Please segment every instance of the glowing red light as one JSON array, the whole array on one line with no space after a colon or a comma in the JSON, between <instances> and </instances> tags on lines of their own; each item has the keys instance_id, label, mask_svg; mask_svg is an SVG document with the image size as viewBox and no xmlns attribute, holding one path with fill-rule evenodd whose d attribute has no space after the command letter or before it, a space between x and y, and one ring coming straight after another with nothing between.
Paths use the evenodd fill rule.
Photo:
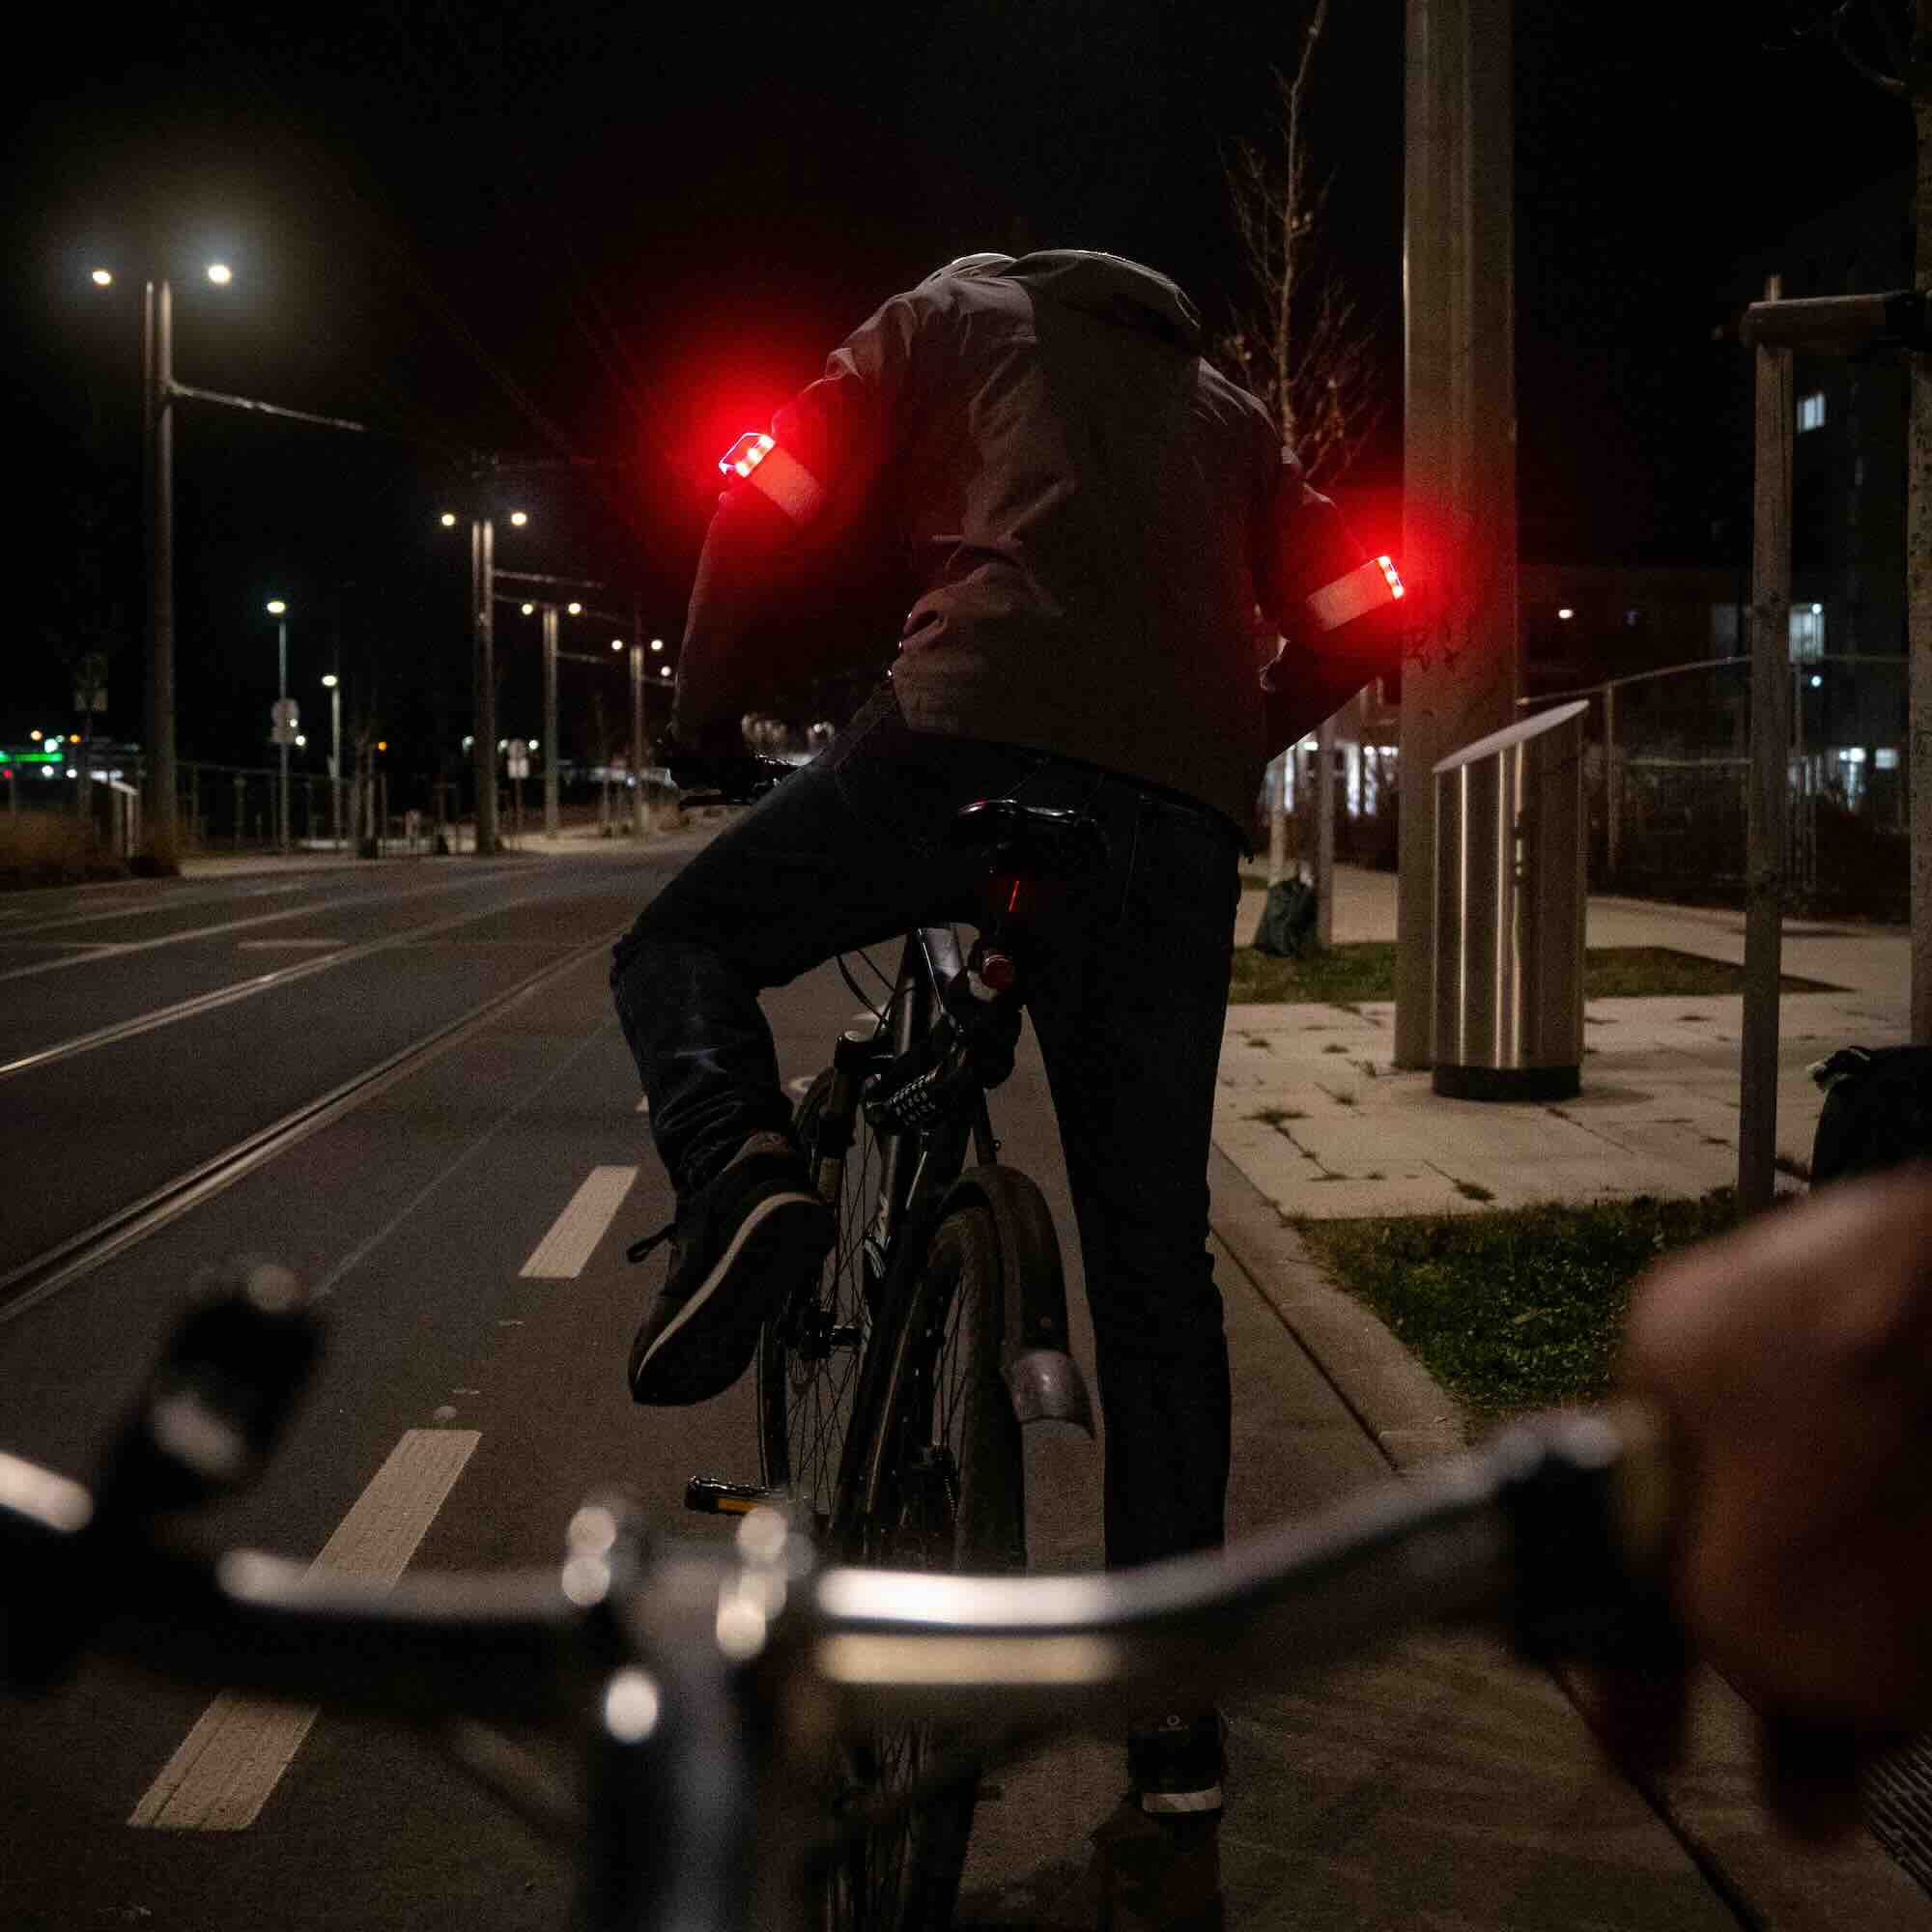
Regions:
<instances>
[{"instance_id":1,"label":"glowing red light","mask_svg":"<svg viewBox=\"0 0 1932 1932\"><path fill-rule=\"evenodd\" d=\"M767 434L750 432L740 437L718 462L722 473L748 478L774 446L774 440Z\"/></svg>"}]
</instances>

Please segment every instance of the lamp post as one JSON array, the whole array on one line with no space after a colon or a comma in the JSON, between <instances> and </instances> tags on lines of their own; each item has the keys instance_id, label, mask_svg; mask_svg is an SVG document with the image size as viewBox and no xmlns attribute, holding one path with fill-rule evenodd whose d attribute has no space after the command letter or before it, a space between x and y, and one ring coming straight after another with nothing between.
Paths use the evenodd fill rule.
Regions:
<instances>
[{"instance_id":1,"label":"lamp post","mask_svg":"<svg viewBox=\"0 0 1932 1932\"><path fill-rule=\"evenodd\" d=\"M329 771L331 782L331 810L330 828L332 841L338 845L342 842L341 713L340 679L334 672L322 676L321 682L330 695L331 731L331 752L329 759Z\"/></svg>"},{"instance_id":2,"label":"lamp post","mask_svg":"<svg viewBox=\"0 0 1932 1932\"><path fill-rule=\"evenodd\" d=\"M495 855L499 844L496 758L497 730L494 649L494 605L495 601L494 519L473 516L469 519L473 651L472 666L474 724L471 745L476 805L475 855L479 857ZM444 528L453 528L460 520L454 512L444 511L440 519ZM520 527L529 521L525 510L515 510L508 520Z\"/></svg>"},{"instance_id":3,"label":"lamp post","mask_svg":"<svg viewBox=\"0 0 1932 1932\"><path fill-rule=\"evenodd\" d=\"M266 609L277 621L278 650L278 690L273 715L272 733L278 752L279 774L276 821L278 849L286 855L290 844L289 802L290 781L289 757L291 742L295 734L287 689L287 604L279 598L268 602Z\"/></svg>"},{"instance_id":4,"label":"lamp post","mask_svg":"<svg viewBox=\"0 0 1932 1932\"><path fill-rule=\"evenodd\" d=\"M363 424L192 387L175 381L172 362L172 290L166 276L146 280L143 306L143 395L142 406L148 634L148 686L146 703L146 756L145 844L158 871L178 871L180 839L175 726L175 633L172 504L173 402L179 397L358 433ZM210 282L224 288L234 279L229 265L213 261L204 270ZM114 286L115 276L107 267L96 267L89 278L100 290Z\"/></svg>"}]
</instances>

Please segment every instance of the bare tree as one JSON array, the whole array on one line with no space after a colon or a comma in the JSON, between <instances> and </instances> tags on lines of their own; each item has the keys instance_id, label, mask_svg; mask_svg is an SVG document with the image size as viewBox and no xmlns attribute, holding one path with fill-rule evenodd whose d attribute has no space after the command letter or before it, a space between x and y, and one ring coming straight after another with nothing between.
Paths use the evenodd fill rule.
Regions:
<instances>
[{"instance_id":1,"label":"bare tree","mask_svg":"<svg viewBox=\"0 0 1932 1932\"><path fill-rule=\"evenodd\" d=\"M1331 0L1314 0L1293 75L1275 71L1280 119L1271 144L1240 143L1225 172L1251 289L1251 302L1236 311L1235 326L1215 346L1215 360L1268 405L1312 484L1327 488L1346 474L1372 436L1384 404L1376 370L1374 334L1321 243L1320 221L1332 181L1311 158L1307 127L1311 77ZM1333 720L1318 732L1317 837L1314 863L1319 944L1327 945L1332 930ZM1289 750L1269 771L1269 882L1279 882L1286 869L1286 791Z\"/></svg>"},{"instance_id":2,"label":"bare tree","mask_svg":"<svg viewBox=\"0 0 1932 1932\"><path fill-rule=\"evenodd\" d=\"M1215 344L1216 360L1273 410L1286 442L1295 450L1311 481L1321 488L1337 482L1359 456L1382 413L1382 396L1375 378L1375 338L1351 295L1322 250L1319 226L1333 176L1318 172L1309 150L1307 112L1313 64L1327 21L1330 0L1315 0L1293 76L1275 72L1280 114L1276 139L1269 144L1241 143L1225 172L1252 291L1251 303L1237 310L1234 327Z\"/></svg>"}]
</instances>

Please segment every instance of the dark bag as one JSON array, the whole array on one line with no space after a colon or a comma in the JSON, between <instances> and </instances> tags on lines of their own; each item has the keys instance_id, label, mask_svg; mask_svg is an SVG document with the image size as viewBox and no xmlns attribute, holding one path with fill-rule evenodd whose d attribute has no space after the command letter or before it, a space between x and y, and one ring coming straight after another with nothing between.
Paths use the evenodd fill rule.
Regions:
<instances>
[{"instance_id":1,"label":"dark bag","mask_svg":"<svg viewBox=\"0 0 1932 1932\"><path fill-rule=\"evenodd\" d=\"M1317 914L1317 896L1314 887L1297 876L1276 882L1268 888L1266 900L1252 943L1255 951L1274 956L1298 959L1314 950Z\"/></svg>"},{"instance_id":2,"label":"dark bag","mask_svg":"<svg viewBox=\"0 0 1932 1932\"><path fill-rule=\"evenodd\" d=\"M1875 1049L1844 1047L1808 1069L1827 1095L1814 1139L1810 1176L1811 1185L1880 1171L1913 1160L1932 1157L1932 1047L1910 1045Z\"/></svg>"}]
</instances>

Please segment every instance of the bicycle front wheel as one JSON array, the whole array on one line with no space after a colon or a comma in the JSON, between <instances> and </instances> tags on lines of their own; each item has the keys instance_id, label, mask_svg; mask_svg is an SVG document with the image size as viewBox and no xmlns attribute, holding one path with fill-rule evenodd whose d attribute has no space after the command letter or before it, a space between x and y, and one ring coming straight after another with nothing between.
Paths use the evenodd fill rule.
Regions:
<instances>
[{"instance_id":1,"label":"bicycle front wheel","mask_svg":"<svg viewBox=\"0 0 1932 1932\"><path fill-rule=\"evenodd\" d=\"M786 1490L798 1506L810 1510L815 1534L822 1538L829 1522L874 1300L865 1239L876 1217L883 1181L883 1150L861 1111L855 1119L834 1209L836 1239L819 1276L764 1325L757 1354L757 1405L762 1479L767 1488ZM797 1107L794 1125L805 1156L817 1171L835 1073L828 1067L817 1075Z\"/></svg>"},{"instance_id":2,"label":"bicycle front wheel","mask_svg":"<svg viewBox=\"0 0 1932 1932\"><path fill-rule=\"evenodd\" d=\"M857 1540L860 1560L898 1568L1006 1575L1026 1567L1019 1427L998 1371L1002 1287L1000 1245L992 1215L978 1203L957 1207L940 1223L917 1274L894 1353ZM949 1925L969 1841L976 1799L977 1774L944 1727L922 1722L880 1729L850 1747L846 1807L886 1818L847 1840L828 1877L824 1924L866 1932L931 1931Z\"/></svg>"}]
</instances>

